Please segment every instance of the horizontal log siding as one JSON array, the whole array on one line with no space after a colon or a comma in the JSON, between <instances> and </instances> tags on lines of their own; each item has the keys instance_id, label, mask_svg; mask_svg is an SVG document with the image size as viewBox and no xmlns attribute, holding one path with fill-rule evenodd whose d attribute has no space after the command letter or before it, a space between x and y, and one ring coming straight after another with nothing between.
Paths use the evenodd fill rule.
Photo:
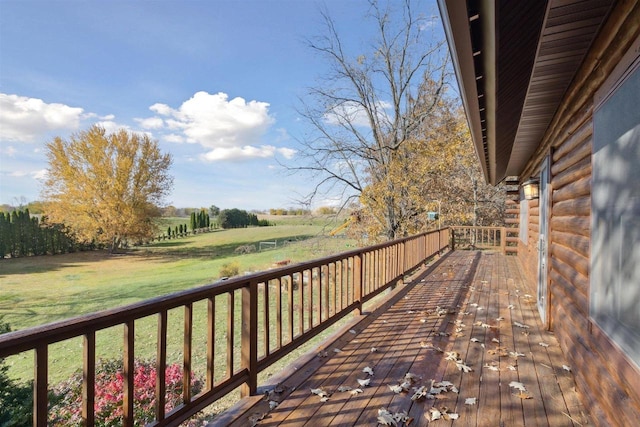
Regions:
<instances>
[{"instance_id":1,"label":"horizontal log siding","mask_svg":"<svg viewBox=\"0 0 640 427\"><path fill-rule=\"evenodd\" d=\"M583 78L568 91L564 103L541 144L541 148L524 170L528 173L539 168L545 152L552 151L551 178L552 199L550 225L549 254L550 325L558 338L562 349L573 368L584 405L591 410L591 419L594 425L635 425L640 418L640 369L629 361L624 355L589 318L589 295L591 185L591 158L593 127L593 96L604 80L602 76L610 73L624 49L617 44L622 40L629 40L628 32L638 35L639 1L621 2L614 12L580 71ZM527 274L535 283L537 279L537 249L539 215L536 200L529 205L529 244L519 243L518 255ZM585 69L593 68L588 77L584 79ZM608 70L602 70L603 64L608 64ZM608 29L620 34L607 34ZM599 60L589 63L591 57Z\"/></svg>"}]
</instances>

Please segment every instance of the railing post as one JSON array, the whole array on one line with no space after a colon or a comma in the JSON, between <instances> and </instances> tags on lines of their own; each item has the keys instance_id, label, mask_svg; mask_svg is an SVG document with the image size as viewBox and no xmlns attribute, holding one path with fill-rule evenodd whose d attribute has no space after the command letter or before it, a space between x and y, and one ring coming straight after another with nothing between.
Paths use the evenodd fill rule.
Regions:
<instances>
[{"instance_id":1,"label":"railing post","mask_svg":"<svg viewBox=\"0 0 640 427\"><path fill-rule=\"evenodd\" d=\"M353 288L354 302L356 303L355 314L360 316L362 313L362 300L363 276L364 278L363 269L365 265L363 261L363 254L359 253L354 259L354 267Z\"/></svg>"},{"instance_id":2,"label":"railing post","mask_svg":"<svg viewBox=\"0 0 640 427\"><path fill-rule=\"evenodd\" d=\"M506 227L501 227L500 230L500 239L501 251L503 255L506 255Z\"/></svg>"},{"instance_id":3,"label":"railing post","mask_svg":"<svg viewBox=\"0 0 640 427\"><path fill-rule=\"evenodd\" d=\"M451 236L450 235L451 241L451 251L454 251L455 249L455 229L451 228L450 230Z\"/></svg>"},{"instance_id":4,"label":"railing post","mask_svg":"<svg viewBox=\"0 0 640 427\"><path fill-rule=\"evenodd\" d=\"M257 369L257 326L258 292L258 284L256 280L251 280L247 285L242 288L242 330L241 349L242 367L248 371L248 379L241 387L241 397L246 397L255 394L257 389L257 378L258 374Z\"/></svg>"}]
</instances>

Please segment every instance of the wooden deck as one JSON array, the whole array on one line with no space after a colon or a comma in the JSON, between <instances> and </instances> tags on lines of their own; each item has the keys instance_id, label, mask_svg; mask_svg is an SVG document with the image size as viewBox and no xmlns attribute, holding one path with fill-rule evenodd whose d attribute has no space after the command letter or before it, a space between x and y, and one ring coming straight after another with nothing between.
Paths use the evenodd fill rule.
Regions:
<instances>
[{"instance_id":1,"label":"wooden deck","mask_svg":"<svg viewBox=\"0 0 640 427\"><path fill-rule=\"evenodd\" d=\"M576 393L572 370L580 368L566 366L557 341L552 333L543 330L537 314L534 296L527 289L517 259L490 252L457 251L445 255L433 266L399 289L387 304L357 319L345 333L295 366L286 378L279 377L263 397L248 398L210 425L263 426L376 426L381 409L406 416L392 425L422 426L427 424L461 426L588 426L589 421ZM424 396L412 400L416 391L423 387ZM407 390L395 393L390 386L403 386ZM371 381L366 386L360 385L358 379ZM312 389L321 394L326 393L327 399L312 393ZM368 367L373 370L372 376L362 371Z\"/></svg>"}]
</instances>

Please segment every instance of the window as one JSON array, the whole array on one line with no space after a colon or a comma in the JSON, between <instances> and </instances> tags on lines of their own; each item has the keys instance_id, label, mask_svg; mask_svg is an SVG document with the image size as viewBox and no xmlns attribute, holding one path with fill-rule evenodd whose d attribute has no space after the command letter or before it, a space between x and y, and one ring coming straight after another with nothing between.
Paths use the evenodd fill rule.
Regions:
<instances>
[{"instance_id":1,"label":"window","mask_svg":"<svg viewBox=\"0 0 640 427\"><path fill-rule=\"evenodd\" d=\"M591 266L590 309L592 318L612 340L618 344L628 356L640 366L640 109L638 105L640 98L640 60L636 51L634 59L630 60L621 76L616 78L613 89L609 89L594 111L594 124L592 170Z\"/></svg>"}]
</instances>

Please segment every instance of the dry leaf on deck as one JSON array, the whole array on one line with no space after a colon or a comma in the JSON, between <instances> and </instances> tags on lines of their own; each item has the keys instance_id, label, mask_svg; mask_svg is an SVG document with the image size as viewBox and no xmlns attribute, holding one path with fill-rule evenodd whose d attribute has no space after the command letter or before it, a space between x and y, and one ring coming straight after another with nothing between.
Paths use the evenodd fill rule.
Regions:
<instances>
[{"instance_id":1,"label":"dry leaf on deck","mask_svg":"<svg viewBox=\"0 0 640 427\"><path fill-rule=\"evenodd\" d=\"M365 387L369 385L371 380L369 379L371 378L366 378L368 379L357 379L357 381L361 387Z\"/></svg>"},{"instance_id":2,"label":"dry leaf on deck","mask_svg":"<svg viewBox=\"0 0 640 427\"><path fill-rule=\"evenodd\" d=\"M374 373L371 367L367 366L368 367L363 368L363 373L367 373L368 375L373 376L374 374Z\"/></svg>"},{"instance_id":3,"label":"dry leaf on deck","mask_svg":"<svg viewBox=\"0 0 640 427\"><path fill-rule=\"evenodd\" d=\"M513 324L514 326L527 329L530 328L528 325L523 324L519 322L513 322Z\"/></svg>"},{"instance_id":4,"label":"dry leaf on deck","mask_svg":"<svg viewBox=\"0 0 640 427\"><path fill-rule=\"evenodd\" d=\"M539 346L546 347L544 348L549 347L549 344L543 342L539 342Z\"/></svg>"},{"instance_id":5,"label":"dry leaf on deck","mask_svg":"<svg viewBox=\"0 0 640 427\"><path fill-rule=\"evenodd\" d=\"M360 388L355 388L357 389L350 390L351 395L355 395L354 396L363 392L364 391Z\"/></svg>"},{"instance_id":6,"label":"dry leaf on deck","mask_svg":"<svg viewBox=\"0 0 640 427\"><path fill-rule=\"evenodd\" d=\"M390 425L397 426L397 422L394 418L392 413L391 413L385 409L379 409L378 412L378 416L377 420L379 424L390 426Z\"/></svg>"},{"instance_id":7,"label":"dry leaf on deck","mask_svg":"<svg viewBox=\"0 0 640 427\"><path fill-rule=\"evenodd\" d=\"M338 387L337 391L340 392L344 392L353 390L352 389L352 388L348 386L343 386L345 385Z\"/></svg>"},{"instance_id":8,"label":"dry leaf on deck","mask_svg":"<svg viewBox=\"0 0 640 427\"><path fill-rule=\"evenodd\" d=\"M470 372L473 370L470 366L466 365L463 361L459 360L461 361L456 361L456 367L460 370L466 373Z\"/></svg>"},{"instance_id":9,"label":"dry leaf on deck","mask_svg":"<svg viewBox=\"0 0 640 427\"><path fill-rule=\"evenodd\" d=\"M321 388L314 388L316 389L311 389L311 393L314 394L315 394L321 397L325 397L329 396L329 394Z\"/></svg>"},{"instance_id":10,"label":"dry leaf on deck","mask_svg":"<svg viewBox=\"0 0 640 427\"><path fill-rule=\"evenodd\" d=\"M521 391L526 391L526 389L523 383L515 381L513 381L509 383L509 387L515 388Z\"/></svg>"},{"instance_id":11,"label":"dry leaf on deck","mask_svg":"<svg viewBox=\"0 0 640 427\"><path fill-rule=\"evenodd\" d=\"M473 405L477 404L477 398L475 397L471 397L473 398L466 398L465 400L465 404L468 405Z\"/></svg>"},{"instance_id":12,"label":"dry leaf on deck","mask_svg":"<svg viewBox=\"0 0 640 427\"><path fill-rule=\"evenodd\" d=\"M525 391L521 391L517 394L514 394L515 396L520 398L521 399L531 399L534 397Z\"/></svg>"}]
</instances>

